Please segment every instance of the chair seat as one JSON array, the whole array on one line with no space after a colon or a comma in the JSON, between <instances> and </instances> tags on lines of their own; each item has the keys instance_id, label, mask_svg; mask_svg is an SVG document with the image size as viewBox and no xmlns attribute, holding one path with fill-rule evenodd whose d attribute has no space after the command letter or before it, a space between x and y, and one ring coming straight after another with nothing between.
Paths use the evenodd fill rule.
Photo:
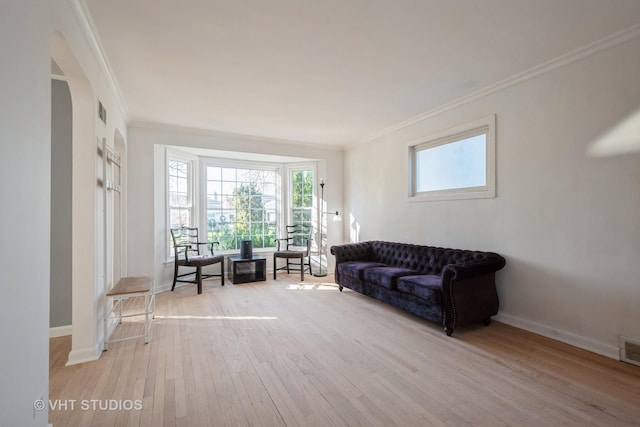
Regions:
<instances>
[{"instance_id":1,"label":"chair seat","mask_svg":"<svg viewBox=\"0 0 640 427\"><path fill-rule=\"evenodd\" d=\"M279 251L273 253L275 257L284 258L304 258L307 256L306 252L287 250L283 251Z\"/></svg>"},{"instance_id":2,"label":"chair seat","mask_svg":"<svg viewBox=\"0 0 640 427\"><path fill-rule=\"evenodd\" d=\"M184 259L178 260L178 265L185 266L204 266L214 264L222 261L224 257L223 255L208 256L204 255L196 256L189 257L188 261Z\"/></svg>"},{"instance_id":3,"label":"chair seat","mask_svg":"<svg viewBox=\"0 0 640 427\"><path fill-rule=\"evenodd\" d=\"M153 283L153 279L146 277L123 277L118 282L107 294L107 296L115 296L131 294L136 294L145 293L149 292Z\"/></svg>"}]
</instances>

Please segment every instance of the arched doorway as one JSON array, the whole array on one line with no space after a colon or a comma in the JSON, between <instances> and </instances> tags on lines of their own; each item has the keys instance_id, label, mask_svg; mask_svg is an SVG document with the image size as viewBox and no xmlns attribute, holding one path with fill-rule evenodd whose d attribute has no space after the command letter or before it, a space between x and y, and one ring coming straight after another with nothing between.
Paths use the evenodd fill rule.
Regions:
<instances>
[{"instance_id":1,"label":"arched doorway","mask_svg":"<svg viewBox=\"0 0 640 427\"><path fill-rule=\"evenodd\" d=\"M98 300L96 289L96 262L95 258L96 238L96 174L95 165L96 149L95 138L94 97L89 81L61 33L55 32L52 39L52 58L64 74L70 92L72 108L71 153L71 281L71 296L72 345L67 364L74 364L96 359L100 351L96 318Z\"/></svg>"}]
</instances>

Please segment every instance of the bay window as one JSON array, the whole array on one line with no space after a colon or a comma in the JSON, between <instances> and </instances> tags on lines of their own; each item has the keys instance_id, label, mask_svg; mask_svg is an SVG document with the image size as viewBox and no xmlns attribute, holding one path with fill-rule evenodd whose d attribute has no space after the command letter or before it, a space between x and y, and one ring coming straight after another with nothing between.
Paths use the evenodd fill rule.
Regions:
<instances>
[{"instance_id":1,"label":"bay window","mask_svg":"<svg viewBox=\"0 0 640 427\"><path fill-rule=\"evenodd\" d=\"M181 226L199 227L202 240L219 242L218 249L223 252L239 251L241 241L250 239L254 250L275 250L277 238L283 235L285 225L301 224L312 231L317 217L317 205L314 201L315 164L311 162L294 164L209 157L201 155L190 155L188 150L167 148L167 167L166 171L167 193L167 224L169 229ZM172 246L169 237L166 248Z\"/></svg>"}]
</instances>

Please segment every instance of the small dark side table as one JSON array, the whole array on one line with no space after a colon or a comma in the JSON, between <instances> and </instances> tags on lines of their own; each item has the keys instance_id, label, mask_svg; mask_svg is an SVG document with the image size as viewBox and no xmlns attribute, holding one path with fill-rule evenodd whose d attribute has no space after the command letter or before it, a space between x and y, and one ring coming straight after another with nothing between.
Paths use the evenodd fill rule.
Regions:
<instances>
[{"instance_id":1,"label":"small dark side table","mask_svg":"<svg viewBox=\"0 0 640 427\"><path fill-rule=\"evenodd\" d=\"M261 281L266 281L266 258L262 256L254 256L251 258L244 259L237 256L230 256L228 266L228 276L231 280L233 284L237 284Z\"/></svg>"}]
</instances>

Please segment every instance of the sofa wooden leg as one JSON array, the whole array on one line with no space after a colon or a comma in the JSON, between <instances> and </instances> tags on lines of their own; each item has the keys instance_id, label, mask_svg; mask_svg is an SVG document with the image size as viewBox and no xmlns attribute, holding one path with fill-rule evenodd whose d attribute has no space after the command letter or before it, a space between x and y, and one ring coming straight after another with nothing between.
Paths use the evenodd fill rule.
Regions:
<instances>
[{"instance_id":1,"label":"sofa wooden leg","mask_svg":"<svg viewBox=\"0 0 640 427\"><path fill-rule=\"evenodd\" d=\"M446 326L445 325L444 330L447 336L452 336L453 332L453 328L451 327Z\"/></svg>"},{"instance_id":2,"label":"sofa wooden leg","mask_svg":"<svg viewBox=\"0 0 640 427\"><path fill-rule=\"evenodd\" d=\"M487 318L485 319L484 319L483 323L485 326L489 326L491 323L491 318Z\"/></svg>"},{"instance_id":3,"label":"sofa wooden leg","mask_svg":"<svg viewBox=\"0 0 640 427\"><path fill-rule=\"evenodd\" d=\"M339 291L342 292L343 290L343 286L340 286L339 284Z\"/></svg>"}]
</instances>

